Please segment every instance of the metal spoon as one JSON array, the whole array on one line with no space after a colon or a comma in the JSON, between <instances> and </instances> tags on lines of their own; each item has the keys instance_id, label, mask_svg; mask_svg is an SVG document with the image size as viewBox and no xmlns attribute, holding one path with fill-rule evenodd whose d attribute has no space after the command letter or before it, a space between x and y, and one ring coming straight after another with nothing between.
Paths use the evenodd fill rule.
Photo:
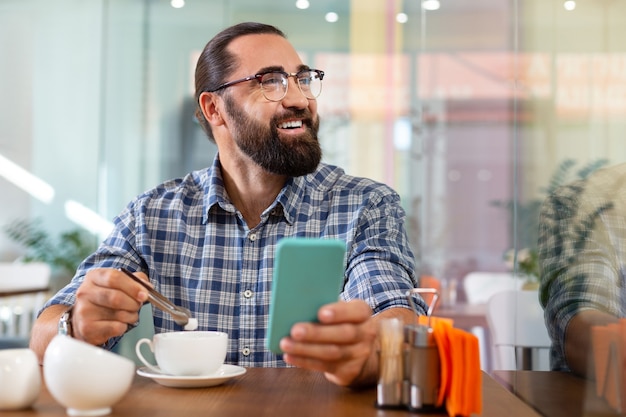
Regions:
<instances>
[{"instance_id":1,"label":"metal spoon","mask_svg":"<svg viewBox=\"0 0 626 417\"><path fill-rule=\"evenodd\" d=\"M183 307L178 306L161 294L148 284L127 270L122 268L117 269L122 272L130 278L144 287L148 292L148 301L155 306L164 311L169 313L177 324L183 326L187 327L188 323L191 324L190 319L195 322L190 311ZM196 330L195 329L188 329L190 330Z\"/></svg>"}]
</instances>

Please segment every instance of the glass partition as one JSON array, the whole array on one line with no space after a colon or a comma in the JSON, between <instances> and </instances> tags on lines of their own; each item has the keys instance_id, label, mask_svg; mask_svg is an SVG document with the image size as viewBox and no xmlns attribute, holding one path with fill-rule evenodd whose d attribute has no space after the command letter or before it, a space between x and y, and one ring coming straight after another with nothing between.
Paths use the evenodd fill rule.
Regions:
<instances>
[{"instance_id":1,"label":"glass partition","mask_svg":"<svg viewBox=\"0 0 626 417\"><path fill-rule=\"evenodd\" d=\"M107 233L111 220L133 196L162 181L208 165L217 151L194 120L193 75L196 58L207 41L224 26L253 19L281 27L308 64L327 72L319 105L321 120L320 135L325 161L344 167L348 173L369 177L387 183L399 192L408 215L408 228L420 276L436 278L443 294L443 306L450 310L479 300L485 320L487 294L496 288L538 288L536 261L540 205L551 190L601 167L625 161L626 59L624 38L626 3L617 1L501 0L382 1L378 0L243 0L186 1L180 9L165 0L4 0L0 5L0 173L0 225L4 226L18 219L42 219L43 228L53 236L75 228L88 231L95 243ZM2 233L0 237L0 260L11 261L24 254L25 249ZM492 280L475 295L465 283L472 273ZM494 354L483 344L483 368L496 369Z\"/></svg>"}]
</instances>

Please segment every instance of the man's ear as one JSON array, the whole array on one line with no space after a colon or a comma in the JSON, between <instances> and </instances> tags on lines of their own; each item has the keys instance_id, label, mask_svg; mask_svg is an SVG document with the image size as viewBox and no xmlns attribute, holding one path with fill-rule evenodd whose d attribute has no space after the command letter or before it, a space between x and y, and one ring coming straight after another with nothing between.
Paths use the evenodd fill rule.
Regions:
<instances>
[{"instance_id":1,"label":"man's ear","mask_svg":"<svg viewBox=\"0 0 626 417\"><path fill-rule=\"evenodd\" d=\"M199 101L199 105L205 118L211 126L216 126L220 125L224 123L219 110L219 96L214 93L204 92L200 94L198 101Z\"/></svg>"}]
</instances>

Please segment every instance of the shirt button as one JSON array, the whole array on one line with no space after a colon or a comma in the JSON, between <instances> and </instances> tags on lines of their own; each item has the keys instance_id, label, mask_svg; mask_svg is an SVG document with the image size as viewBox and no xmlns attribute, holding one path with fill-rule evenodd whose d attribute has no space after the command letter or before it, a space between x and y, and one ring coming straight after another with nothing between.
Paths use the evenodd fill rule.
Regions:
<instances>
[{"instance_id":1,"label":"shirt button","mask_svg":"<svg viewBox=\"0 0 626 417\"><path fill-rule=\"evenodd\" d=\"M251 298L253 294L253 291L248 289L249 290L245 290L243 294L245 298Z\"/></svg>"},{"instance_id":2,"label":"shirt button","mask_svg":"<svg viewBox=\"0 0 626 417\"><path fill-rule=\"evenodd\" d=\"M249 356L251 352L250 348L246 347L244 347L241 352L244 356Z\"/></svg>"},{"instance_id":3,"label":"shirt button","mask_svg":"<svg viewBox=\"0 0 626 417\"><path fill-rule=\"evenodd\" d=\"M254 242L257 238L257 237L256 233L250 233L249 236L249 240Z\"/></svg>"}]
</instances>

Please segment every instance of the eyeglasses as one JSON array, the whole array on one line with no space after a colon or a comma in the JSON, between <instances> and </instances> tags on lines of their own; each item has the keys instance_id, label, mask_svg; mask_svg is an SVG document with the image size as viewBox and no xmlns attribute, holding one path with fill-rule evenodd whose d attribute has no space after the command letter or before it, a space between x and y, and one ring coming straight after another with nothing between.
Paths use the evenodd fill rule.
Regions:
<instances>
[{"instance_id":1,"label":"eyeglasses","mask_svg":"<svg viewBox=\"0 0 626 417\"><path fill-rule=\"evenodd\" d=\"M270 101L275 102L281 101L287 94L289 83L287 78L293 77L296 81L300 91L307 99L311 100L315 99L320 95L322 87L322 80L324 76L324 71L315 69L306 69L293 73L289 73L282 71L274 70L261 73L225 83L210 92L215 92L237 84L252 80L257 80L261 88L262 93L265 98Z\"/></svg>"}]
</instances>

